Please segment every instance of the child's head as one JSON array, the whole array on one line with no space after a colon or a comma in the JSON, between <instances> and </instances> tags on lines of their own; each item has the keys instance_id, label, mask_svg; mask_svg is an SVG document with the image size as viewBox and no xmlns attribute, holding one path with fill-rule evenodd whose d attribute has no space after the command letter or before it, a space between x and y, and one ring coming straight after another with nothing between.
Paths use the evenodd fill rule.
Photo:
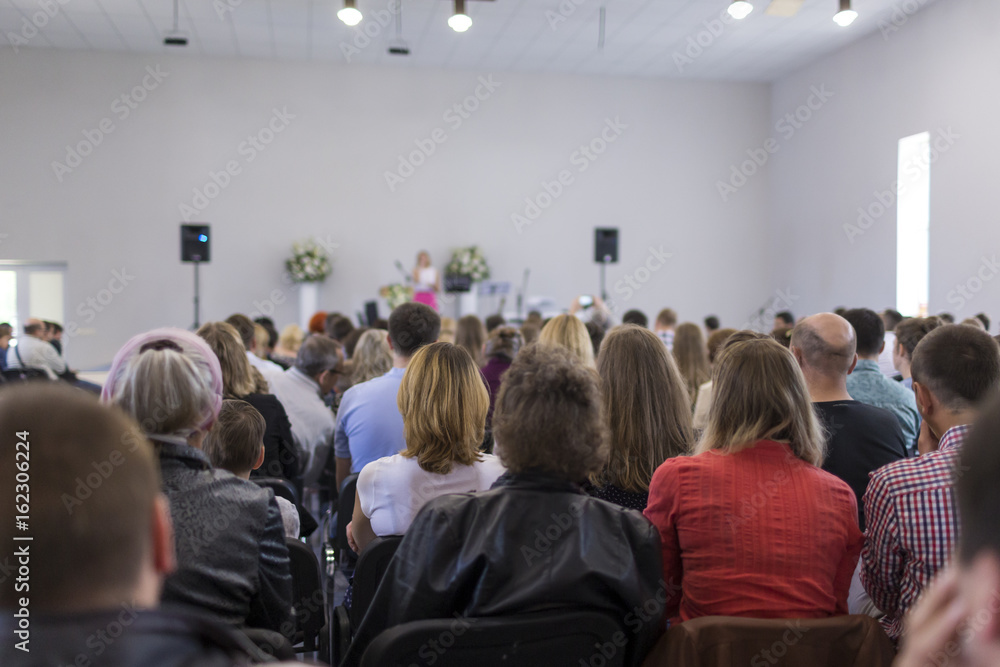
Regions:
<instances>
[{"instance_id":1,"label":"child's head","mask_svg":"<svg viewBox=\"0 0 1000 667\"><path fill-rule=\"evenodd\" d=\"M223 402L218 418L204 440L203 449L214 467L227 470L238 476L248 476L250 471L259 467L263 460L263 438L266 427L265 420L258 410L245 401L228 399Z\"/></svg>"}]
</instances>

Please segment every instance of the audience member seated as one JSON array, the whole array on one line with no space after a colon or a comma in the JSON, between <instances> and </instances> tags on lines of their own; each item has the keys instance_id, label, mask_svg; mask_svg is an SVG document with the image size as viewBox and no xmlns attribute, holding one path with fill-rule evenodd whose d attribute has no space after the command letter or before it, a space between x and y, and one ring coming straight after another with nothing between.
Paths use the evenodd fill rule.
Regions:
<instances>
[{"instance_id":1,"label":"audience member seated","mask_svg":"<svg viewBox=\"0 0 1000 667\"><path fill-rule=\"evenodd\" d=\"M201 326L197 333L208 345L219 360L223 382L224 397L246 401L259 411L266 423L264 438L265 455L263 465L254 471L253 476L279 477L297 482L302 471L298 451L295 445L288 416L284 407L275 394L257 393L249 361L236 328L225 322L210 322Z\"/></svg>"},{"instance_id":2,"label":"audience member seated","mask_svg":"<svg viewBox=\"0 0 1000 667\"><path fill-rule=\"evenodd\" d=\"M306 334L325 334L325 326L327 317L327 313L324 311L318 311L313 314L308 323Z\"/></svg>"},{"instance_id":3,"label":"audience member seated","mask_svg":"<svg viewBox=\"0 0 1000 667\"><path fill-rule=\"evenodd\" d=\"M273 356L280 358L283 363L287 363L289 367L292 365L304 338L304 334L299 326L293 323L286 326L281 333L273 353Z\"/></svg>"},{"instance_id":4,"label":"audience member seated","mask_svg":"<svg viewBox=\"0 0 1000 667\"><path fill-rule=\"evenodd\" d=\"M979 318L975 317L970 317L962 320L961 324L975 328L980 330L985 331L986 329L983 323Z\"/></svg>"},{"instance_id":5,"label":"audience member seated","mask_svg":"<svg viewBox=\"0 0 1000 667\"><path fill-rule=\"evenodd\" d=\"M710 337L714 333L720 329L720 321L718 317L714 315L706 316L703 321L706 337Z\"/></svg>"},{"instance_id":6,"label":"audience member seated","mask_svg":"<svg viewBox=\"0 0 1000 667\"><path fill-rule=\"evenodd\" d=\"M917 402L923 419L919 445L921 457L887 465L873 474L864 500L867 523L861 579L874 604L885 614L881 621L890 639L900 639L904 616L936 573L947 564L956 545L958 530L953 484L956 467L969 427L980 411L981 403L995 392L1000 384L1000 347L986 332L968 326L946 325L931 331L916 347L911 365Z\"/></svg>"},{"instance_id":7,"label":"audience member seated","mask_svg":"<svg viewBox=\"0 0 1000 667\"><path fill-rule=\"evenodd\" d=\"M736 333L718 357L709 422L693 456L668 459L653 475L646 515L658 529L662 540L664 580L679 589L667 602L667 614L684 620L711 615L769 618L820 618L847 613L848 592L862 542L854 496L848 485L820 468L824 458L824 437L813 410L802 373L790 352L770 338L752 335L739 340Z\"/></svg>"},{"instance_id":8,"label":"audience member seated","mask_svg":"<svg viewBox=\"0 0 1000 667\"><path fill-rule=\"evenodd\" d=\"M585 322L585 326L590 342L595 360L599 353L606 331L604 327L592 320Z\"/></svg>"},{"instance_id":9,"label":"audience member seated","mask_svg":"<svg viewBox=\"0 0 1000 667\"><path fill-rule=\"evenodd\" d=\"M8 323L0 323L0 371L7 370L6 359L7 352L10 348L10 343L13 336L13 327Z\"/></svg>"},{"instance_id":10,"label":"audience member seated","mask_svg":"<svg viewBox=\"0 0 1000 667\"><path fill-rule=\"evenodd\" d=\"M634 324L644 328L648 327L648 318L641 310L633 309L626 312L622 317L622 324Z\"/></svg>"},{"instance_id":11,"label":"audience member seated","mask_svg":"<svg viewBox=\"0 0 1000 667\"><path fill-rule=\"evenodd\" d=\"M902 385L912 391L912 381L911 364L913 353L918 343L930 332L943 324L939 318L933 316L924 318L911 318L904 320L897 325L895 332L895 338L896 342L893 351L893 360L894 366L902 378Z\"/></svg>"},{"instance_id":12,"label":"audience member seated","mask_svg":"<svg viewBox=\"0 0 1000 667\"><path fill-rule=\"evenodd\" d=\"M264 450L263 439L266 427L265 419L250 403L241 400L225 399L222 404L217 421L204 440L203 449L214 468L228 471L237 477L249 481L252 470L259 469L264 461ZM286 538L298 539L300 530L300 519L294 504L283 497L275 496L275 500L279 508Z\"/></svg>"},{"instance_id":13,"label":"audience member seated","mask_svg":"<svg viewBox=\"0 0 1000 667\"><path fill-rule=\"evenodd\" d=\"M1000 584L1000 488L996 481L1000 476L1000 401L994 399L974 425L960 455L959 468L961 474L956 475L956 492L961 528L956 559L951 566L936 579L907 617L903 646L894 667L926 667L933 665L944 667L994 667L1000 663L1000 628L996 621L998 592Z\"/></svg>"},{"instance_id":14,"label":"audience member seated","mask_svg":"<svg viewBox=\"0 0 1000 667\"><path fill-rule=\"evenodd\" d=\"M460 318L457 323L454 344L466 350L470 355L477 365L481 366L484 362L483 355L483 348L486 338L486 330L481 320L475 315L470 314Z\"/></svg>"},{"instance_id":15,"label":"audience member seated","mask_svg":"<svg viewBox=\"0 0 1000 667\"><path fill-rule=\"evenodd\" d=\"M386 374L393 368L392 350L389 344L387 331L378 329L367 329L360 338L352 356L352 365L351 386L363 383Z\"/></svg>"},{"instance_id":16,"label":"audience member seated","mask_svg":"<svg viewBox=\"0 0 1000 667\"><path fill-rule=\"evenodd\" d=\"M277 631L290 619L291 580L280 512L272 494L225 471L214 470L201 447L206 433L212 428L221 405L223 386L219 361L204 341L192 333L178 329L159 329L131 338L115 356L101 397L125 410L139 423L144 435L153 441L159 459L164 491L170 503L176 539L177 570L166 579L162 600L194 605L233 625L264 628Z\"/></svg>"},{"instance_id":17,"label":"audience member seated","mask_svg":"<svg viewBox=\"0 0 1000 667\"><path fill-rule=\"evenodd\" d=\"M485 346L486 365L482 369L482 375L489 393L489 408L487 413L485 425L488 443L492 448L492 418L502 381L502 376L508 369L523 345L523 340L519 331L513 327L507 326L501 326L491 332Z\"/></svg>"},{"instance_id":18,"label":"audience member seated","mask_svg":"<svg viewBox=\"0 0 1000 667\"><path fill-rule=\"evenodd\" d=\"M711 379L712 375L709 362L706 344L700 328L692 323L683 323L677 327L676 333L673 344L673 355L677 363L677 367L686 386L689 400L689 410L693 412L694 406L700 387Z\"/></svg>"},{"instance_id":19,"label":"audience member seated","mask_svg":"<svg viewBox=\"0 0 1000 667\"><path fill-rule=\"evenodd\" d=\"M770 336L784 347L790 349L791 339L794 331L794 327L783 327L772 330Z\"/></svg>"},{"instance_id":20,"label":"audience member seated","mask_svg":"<svg viewBox=\"0 0 1000 667\"><path fill-rule=\"evenodd\" d=\"M353 359L358 343L362 335L371 329L368 327L354 327L341 341L344 348L345 359L349 360Z\"/></svg>"},{"instance_id":21,"label":"audience member seated","mask_svg":"<svg viewBox=\"0 0 1000 667\"><path fill-rule=\"evenodd\" d=\"M789 311L781 311L775 314L773 322L772 330L783 328L794 328L795 324L795 319L793 314Z\"/></svg>"},{"instance_id":22,"label":"audience member seated","mask_svg":"<svg viewBox=\"0 0 1000 667\"><path fill-rule=\"evenodd\" d=\"M920 418L913 393L899 383L883 375L879 368L878 360L884 346L884 323L878 314L868 309L860 308L848 310L843 316L855 329L858 361L847 380L847 391L854 400L888 410L895 415L901 426L908 450L912 452L920 430Z\"/></svg>"},{"instance_id":23,"label":"audience member seated","mask_svg":"<svg viewBox=\"0 0 1000 667\"><path fill-rule=\"evenodd\" d=\"M654 333L637 325L622 325L611 330L605 339L597 361L597 369L601 379L604 414L610 428L610 454L604 470L592 476L587 490L590 495L640 512L646 508L650 481L656 468L669 458L688 454L693 445L690 410L686 389L670 353Z\"/></svg>"},{"instance_id":24,"label":"audience member seated","mask_svg":"<svg viewBox=\"0 0 1000 667\"><path fill-rule=\"evenodd\" d=\"M954 324L955 320L954 316L950 313L946 312L941 312L936 316L945 324Z\"/></svg>"},{"instance_id":25,"label":"audience member seated","mask_svg":"<svg viewBox=\"0 0 1000 667\"><path fill-rule=\"evenodd\" d=\"M422 347L437 340L440 329L440 318L434 310L423 304L411 302L399 306L391 313L388 324L388 341L392 351L393 361L392 368L384 375L351 387L343 395L337 416L335 441L336 481L338 488L348 475L359 472L367 464L378 459L398 453L406 447L403 420L397 405L397 396L403 376L412 356Z\"/></svg>"},{"instance_id":26,"label":"audience member seated","mask_svg":"<svg viewBox=\"0 0 1000 667\"><path fill-rule=\"evenodd\" d=\"M529 345L537 341L540 335L541 328L539 324L526 322L520 328L520 332L522 336L525 346Z\"/></svg>"},{"instance_id":27,"label":"audience member seated","mask_svg":"<svg viewBox=\"0 0 1000 667\"><path fill-rule=\"evenodd\" d=\"M506 325L506 319L500 314L494 314L487 317L485 321L485 326L487 334L488 335L493 332L496 328Z\"/></svg>"},{"instance_id":28,"label":"audience member seated","mask_svg":"<svg viewBox=\"0 0 1000 667\"><path fill-rule=\"evenodd\" d=\"M50 379L55 380L67 373L68 367L65 361L53 345L45 339L46 326L42 320L35 318L29 318L24 325L24 336L18 337L14 344L8 347L6 353L6 369L36 369L45 371Z\"/></svg>"},{"instance_id":29,"label":"audience member seated","mask_svg":"<svg viewBox=\"0 0 1000 667\"><path fill-rule=\"evenodd\" d=\"M346 665L356 665L369 642L385 628L420 619L509 615L543 609L570 608L603 611L626 624L628 648L643 657L664 629L659 605L650 603L662 598L660 553L656 530L639 514L585 495L579 484L605 467L609 446L597 374L564 347L536 344L521 351L509 370L500 393L494 422L499 457L509 471L489 491L471 494L451 494L429 501L415 518L400 545L349 650Z\"/></svg>"},{"instance_id":30,"label":"audience member seated","mask_svg":"<svg viewBox=\"0 0 1000 667\"><path fill-rule=\"evenodd\" d=\"M669 308L664 308L658 314L654 326L654 332L659 336L666 346L669 351L673 351L675 328L677 324L677 315L675 311Z\"/></svg>"},{"instance_id":31,"label":"audience member seated","mask_svg":"<svg viewBox=\"0 0 1000 667\"><path fill-rule=\"evenodd\" d=\"M258 350L263 358L277 364L284 370L291 366L291 360L276 356L274 351L278 341L279 335L273 321L267 317L258 317L253 320L255 325L255 338Z\"/></svg>"},{"instance_id":32,"label":"audience member seated","mask_svg":"<svg viewBox=\"0 0 1000 667\"><path fill-rule=\"evenodd\" d=\"M543 326L538 339L538 344L555 345L560 346L568 350L584 365L592 368L596 368L593 346L585 324L576 316L568 314L561 314L552 318Z\"/></svg>"},{"instance_id":33,"label":"audience member seated","mask_svg":"<svg viewBox=\"0 0 1000 667\"><path fill-rule=\"evenodd\" d=\"M100 404L94 397L61 384L43 383L0 390L0 426L8 438L0 463L0 472L10 493L0 508L0 538L9 549L7 582L0 587L0 663L6 667L65 665L112 665L116 667L168 667L248 664L265 658L243 635L189 608L158 608L163 579L176 567L169 506L161 491L154 452L136 424L120 411ZM30 453L30 533L15 531L14 477L25 471ZM15 585L15 562L25 567L29 558L18 553L30 555L30 584ZM101 483L84 485L81 479L96 475ZM30 534L30 541L13 541ZM30 618L30 629L20 620Z\"/></svg>"},{"instance_id":34,"label":"audience member seated","mask_svg":"<svg viewBox=\"0 0 1000 667\"><path fill-rule=\"evenodd\" d=\"M341 371L342 349L339 343L321 334L311 334L301 345L294 366L271 381L272 390L286 410L291 426L291 433L301 460L304 477L310 483L316 480L326 462L324 452L328 452L334 440L335 424L334 415L322 399L333 390Z\"/></svg>"},{"instance_id":35,"label":"audience member seated","mask_svg":"<svg viewBox=\"0 0 1000 667\"><path fill-rule=\"evenodd\" d=\"M488 490L504 470L497 457L479 452L489 400L478 369L464 350L448 343L434 343L421 348L415 353L403 378L398 395L398 408L403 417L406 449L395 455L379 459L366 465L359 475L352 523L347 527L353 550L360 552L377 536L404 534L423 505L431 499L450 493L469 493Z\"/></svg>"},{"instance_id":36,"label":"audience member seated","mask_svg":"<svg viewBox=\"0 0 1000 667\"><path fill-rule=\"evenodd\" d=\"M340 313L334 312L327 315L324 325L324 331L327 336L343 344L344 339L354 330L354 326L350 319Z\"/></svg>"},{"instance_id":37,"label":"audience member seated","mask_svg":"<svg viewBox=\"0 0 1000 667\"><path fill-rule=\"evenodd\" d=\"M63 328L59 323L52 321L43 321L46 329L46 339L56 350L61 356L63 355L62 342Z\"/></svg>"},{"instance_id":38,"label":"audience member seated","mask_svg":"<svg viewBox=\"0 0 1000 667\"><path fill-rule=\"evenodd\" d=\"M884 341L885 345L879 356L878 361L880 371L887 377L894 379L898 379L898 372L894 363L894 353L896 346L896 336L895 332L896 328L904 319L902 315L897 311L893 309L886 309L880 315L884 325L885 336Z\"/></svg>"},{"instance_id":39,"label":"audience member seated","mask_svg":"<svg viewBox=\"0 0 1000 667\"><path fill-rule=\"evenodd\" d=\"M269 385L285 372L281 366L262 357L259 352L255 335L255 325L247 316L236 313L227 318L225 322L234 327L239 335L245 349L245 354L250 364L260 372Z\"/></svg>"},{"instance_id":40,"label":"audience member seated","mask_svg":"<svg viewBox=\"0 0 1000 667\"><path fill-rule=\"evenodd\" d=\"M822 467L849 485L854 492L859 511L859 526L863 532L865 528L863 497L868 485L870 473L906 456L906 445L899 424L894 415L886 410L853 400L847 391L846 381L857 360L855 330L843 317L830 313L821 313L804 319L797 325L791 342L793 355L801 368L814 406L827 435L827 455Z\"/></svg>"},{"instance_id":41,"label":"audience member seated","mask_svg":"<svg viewBox=\"0 0 1000 667\"><path fill-rule=\"evenodd\" d=\"M707 425L708 415L712 402L712 389L713 383L710 379L699 387L695 402L694 413L692 423L694 429L698 432L702 431ZM730 337L738 331L727 327L726 329L718 329L709 335L707 342L708 358L710 365L714 367L717 356Z\"/></svg>"},{"instance_id":42,"label":"audience member seated","mask_svg":"<svg viewBox=\"0 0 1000 667\"><path fill-rule=\"evenodd\" d=\"M450 317L441 317L441 330L439 336L439 341L442 342L455 343L456 329L456 321Z\"/></svg>"}]
</instances>

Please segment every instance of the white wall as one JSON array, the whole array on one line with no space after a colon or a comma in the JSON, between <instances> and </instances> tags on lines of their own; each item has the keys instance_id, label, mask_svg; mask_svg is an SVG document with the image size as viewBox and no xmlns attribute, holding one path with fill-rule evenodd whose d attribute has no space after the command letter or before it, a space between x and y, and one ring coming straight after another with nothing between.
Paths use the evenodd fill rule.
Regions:
<instances>
[{"instance_id":1,"label":"white wall","mask_svg":"<svg viewBox=\"0 0 1000 667\"><path fill-rule=\"evenodd\" d=\"M618 226L622 234L622 261L608 272L609 289L622 310L638 306L650 314L668 303L692 321L715 311L729 324L739 324L768 297L767 196L767 174L759 174L726 205L713 185L748 148L761 144L769 133L769 87L756 84L712 84L496 73L500 87L457 129L442 114L476 90L479 73L363 68L312 64L26 50L0 52L0 222L2 258L68 260L67 321L82 328L67 344L70 363L81 368L107 363L129 335L159 325L190 326L193 271L178 261L180 207L233 159L242 171L196 218L213 224L213 260L202 271L204 321L251 309L278 289L282 300L274 317L280 325L296 318L295 292L281 279L291 241L317 235L337 243L333 273L321 290L322 307L353 313L384 284L398 279L393 259L410 266L417 250L426 247L441 266L455 246L477 243L485 248L496 278L519 282L524 268L532 268L531 294L549 294L566 303L576 294L597 292L599 271L592 261L592 227ZM575 180L535 223L517 234L510 218L563 169L571 170ZM439 126L449 137L394 193L389 191L383 173ZM60 183L51 165L107 118L115 129ZM613 285L648 261L649 247L661 247L674 256L628 301ZM570 159L579 146L599 136L609 117L628 126L584 173ZM251 163L239 146L269 123L274 108L285 109L295 118ZM127 117L117 98L143 82L148 65L169 73ZM116 269L133 278L98 314L86 302L107 289Z\"/></svg>"},{"instance_id":2,"label":"white wall","mask_svg":"<svg viewBox=\"0 0 1000 667\"><path fill-rule=\"evenodd\" d=\"M910 16L900 12L895 23L852 46L773 85L772 118L775 122L802 102L803 92L813 85L824 85L835 94L774 157L771 167L773 285L791 287L800 300L794 311L805 314L841 305L883 308L895 304L896 208L891 194L881 195L891 206L850 241L843 225L858 225L859 210L878 203L878 194L889 190L896 178L898 139L926 130L937 136L950 130L957 136L950 147L943 139L938 145L945 149L931 165L930 313L947 310L962 318L984 311L999 316L1000 279L993 279L1000 267L983 269L984 260L1000 255L1000 227L997 223L997 159L1000 154L998 71L995 63L1000 62L1000 4L992 0L950 0L933 4ZM960 284L976 288L981 270L985 286L967 302L955 288Z\"/></svg>"}]
</instances>

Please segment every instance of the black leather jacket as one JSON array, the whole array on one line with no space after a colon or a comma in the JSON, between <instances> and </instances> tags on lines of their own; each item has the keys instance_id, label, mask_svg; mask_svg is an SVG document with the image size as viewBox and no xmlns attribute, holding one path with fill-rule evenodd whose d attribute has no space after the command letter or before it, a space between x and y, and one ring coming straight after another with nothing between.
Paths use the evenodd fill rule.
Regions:
<instances>
[{"instance_id":1,"label":"black leather jacket","mask_svg":"<svg viewBox=\"0 0 1000 667\"><path fill-rule=\"evenodd\" d=\"M641 514L586 495L579 486L537 472L503 476L490 491L476 494L452 494L429 501L416 516L399 547L349 650L345 664L358 665L365 648L382 630L401 623L428 618L447 618L455 614L472 617L506 615L555 608L600 609L619 619L628 638L628 654L637 665L663 630L662 554L658 532Z\"/></svg>"},{"instance_id":2,"label":"black leather jacket","mask_svg":"<svg viewBox=\"0 0 1000 667\"><path fill-rule=\"evenodd\" d=\"M226 471L212 469L206 455L194 447L166 442L156 442L165 493L169 501L175 536L178 569L165 580L162 601L188 605L208 612L228 624L275 630L287 635L294 630L291 620L291 575L281 516L272 491L241 479Z\"/></svg>"},{"instance_id":3,"label":"black leather jacket","mask_svg":"<svg viewBox=\"0 0 1000 667\"><path fill-rule=\"evenodd\" d=\"M95 667L224 667L248 665L266 660L266 656L243 635L193 611L180 609L140 610L125 605L117 609L61 615L32 615L28 653L16 648L15 623L11 612L0 615L0 633L5 638L0 644L0 665L7 667L52 667L58 665L91 665Z\"/></svg>"}]
</instances>

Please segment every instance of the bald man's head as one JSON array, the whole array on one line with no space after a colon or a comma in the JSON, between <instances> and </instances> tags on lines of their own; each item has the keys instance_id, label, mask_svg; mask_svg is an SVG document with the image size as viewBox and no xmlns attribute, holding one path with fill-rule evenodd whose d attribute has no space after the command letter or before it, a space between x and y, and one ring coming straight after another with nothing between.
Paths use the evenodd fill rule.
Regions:
<instances>
[{"instance_id":1,"label":"bald man's head","mask_svg":"<svg viewBox=\"0 0 1000 667\"><path fill-rule=\"evenodd\" d=\"M856 338L854 330L850 323L841 316L831 313L821 313L809 317L800 322L793 331L790 346L800 352L799 358L804 370L808 369L829 376L846 376L854 363L856 348Z\"/></svg>"}]
</instances>

